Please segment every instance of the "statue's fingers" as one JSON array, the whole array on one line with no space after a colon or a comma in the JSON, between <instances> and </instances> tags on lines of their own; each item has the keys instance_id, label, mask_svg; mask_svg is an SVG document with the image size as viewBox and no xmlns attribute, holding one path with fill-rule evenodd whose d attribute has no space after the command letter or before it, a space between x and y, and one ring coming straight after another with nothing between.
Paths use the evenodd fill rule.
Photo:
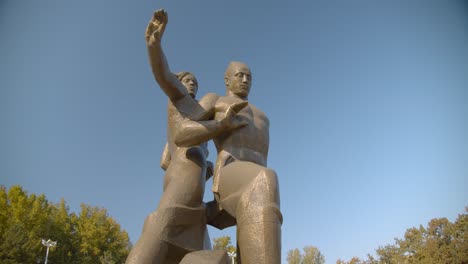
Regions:
<instances>
[{"instance_id":1,"label":"statue's fingers","mask_svg":"<svg viewBox=\"0 0 468 264\"><path fill-rule=\"evenodd\" d=\"M154 10L154 14L161 14L165 13L165 10L163 9L159 9L155 11Z\"/></svg>"},{"instance_id":2,"label":"statue's fingers","mask_svg":"<svg viewBox=\"0 0 468 264\"><path fill-rule=\"evenodd\" d=\"M232 104L233 110L236 114L237 113L242 109L246 107L248 104L248 102L246 101L242 101L244 102L234 104L233 106Z\"/></svg>"},{"instance_id":3,"label":"statue's fingers","mask_svg":"<svg viewBox=\"0 0 468 264\"><path fill-rule=\"evenodd\" d=\"M154 11L152 20L156 20L159 16L159 15L162 10L163 9L159 9L155 11Z\"/></svg>"},{"instance_id":4,"label":"statue's fingers","mask_svg":"<svg viewBox=\"0 0 468 264\"><path fill-rule=\"evenodd\" d=\"M230 105L227 110L226 115L229 119L233 117L242 109L249 103L246 102L243 102L239 103L235 103Z\"/></svg>"},{"instance_id":5,"label":"statue's fingers","mask_svg":"<svg viewBox=\"0 0 468 264\"><path fill-rule=\"evenodd\" d=\"M166 16L164 10L162 9L158 10L154 13L153 19L155 21L153 22L162 23L166 20L165 17Z\"/></svg>"},{"instance_id":6,"label":"statue's fingers","mask_svg":"<svg viewBox=\"0 0 468 264\"><path fill-rule=\"evenodd\" d=\"M240 128L244 127L248 125L248 122L247 121L243 119L235 118L233 122L234 122L235 126L235 128Z\"/></svg>"},{"instance_id":7,"label":"statue's fingers","mask_svg":"<svg viewBox=\"0 0 468 264\"><path fill-rule=\"evenodd\" d=\"M168 16L167 11L163 10L164 18L163 22L165 23L163 24L167 24L168 22Z\"/></svg>"},{"instance_id":8,"label":"statue's fingers","mask_svg":"<svg viewBox=\"0 0 468 264\"><path fill-rule=\"evenodd\" d=\"M154 24L152 20L148 23L148 24L146 28L145 33L146 36L150 36L153 33L154 29Z\"/></svg>"},{"instance_id":9,"label":"statue's fingers","mask_svg":"<svg viewBox=\"0 0 468 264\"><path fill-rule=\"evenodd\" d=\"M153 38L157 40L158 38L159 40L159 33L157 30L151 33L151 34Z\"/></svg>"},{"instance_id":10,"label":"statue's fingers","mask_svg":"<svg viewBox=\"0 0 468 264\"><path fill-rule=\"evenodd\" d=\"M225 118L228 119L232 118L234 115L233 109L233 105L230 105L226 111L225 114Z\"/></svg>"}]
</instances>

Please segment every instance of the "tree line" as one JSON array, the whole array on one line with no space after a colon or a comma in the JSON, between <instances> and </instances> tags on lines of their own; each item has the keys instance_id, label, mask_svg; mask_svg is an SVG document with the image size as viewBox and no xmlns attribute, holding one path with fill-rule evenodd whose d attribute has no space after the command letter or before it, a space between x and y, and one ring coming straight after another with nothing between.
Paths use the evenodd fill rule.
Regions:
<instances>
[{"instance_id":1,"label":"tree line","mask_svg":"<svg viewBox=\"0 0 468 264\"><path fill-rule=\"evenodd\" d=\"M374 254L368 254L366 259L362 259L355 257L348 261L338 259L335 264L437 264L468 264L468 207L466 207L464 213L459 215L455 221L451 222L446 218L437 218L430 220L426 227L422 226L407 229L403 238L396 238L393 244L378 247ZM288 250L287 258L288 264L321 264L325 263L325 259L318 249L312 246L305 246L303 254L297 249Z\"/></svg>"},{"instance_id":2,"label":"tree line","mask_svg":"<svg viewBox=\"0 0 468 264\"><path fill-rule=\"evenodd\" d=\"M48 201L44 195L29 194L19 186L12 186L8 191L5 186L0 186L0 259L3 264L24 263L44 263L46 252L46 247L42 245L42 239L57 241L57 245L50 248L48 263L68 263L72 264L85 263L109 264L124 263L131 247L128 235L114 219L110 217L105 209L84 204L81 204L81 209L79 213L70 212L69 208L64 199L55 204Z\"/></svg>"},{"instance_id":3,"label":"tree line","mask_svg":"<svg viewBox=\"0 0 468 264\"><path fill-rule=\"evenodd\" d=\"M113 218L108 215L106 209L82 204L79 213L70 212L69 208L64 199L57 203L49 202L44 195L29 194L19 186L12 186L8 191L5 186L0 185L0 257L1 263L9 264L18 263L44 263L46 248L41 244L42 239L56 241L58 245L50 248L48 263L66 263L75 264L82 263L111 264L124 263L131 247L128 235ZM451 222L446 218L434 218L425 226L413 227L406 230L403 238L396 238L393 244L378 247L374 254L368 254L366 260L355 257L348 261L337 259L336 264L468 264L468 206L464 213L459 215L455 221ZM287 251L287 264L325 264L325 256L315 246L305 246L301 252L298 248ZM236 248L232 244L229 235L213 239L213 249L223 249L229 252L236 252Z\"/></svg>"}]
</instances>

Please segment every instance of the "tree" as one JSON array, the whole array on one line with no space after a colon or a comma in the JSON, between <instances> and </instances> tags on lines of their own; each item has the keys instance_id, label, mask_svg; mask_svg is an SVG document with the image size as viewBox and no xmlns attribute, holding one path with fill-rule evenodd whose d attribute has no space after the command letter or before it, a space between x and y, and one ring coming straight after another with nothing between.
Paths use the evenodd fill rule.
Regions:
<instances>
[{"instance_id":1,"label":"tree","mask_svg":"<svg viewBox=\"0 0 468 264\"><path fill-rule=\"evenodd\" d=\"M236 247L235 247L231 244L231 240L230 236L223 236L221 237L220 237L213 239L213 249L216 250L224 250L228 252L229 253L235 253L236 251ZM235 257L235 260L237 264L237 257Z\"/></svg>"},{"instance_id":2,"label":"tree","mask_svg":"<svg viewBox=\"0 0 468 264\"><path fill-rule=\"evenodd\" d=\"M303 258L301 264L323 264L325 263L325 259L323 255L319 250L319 249L313 246L307 246L303 248L304 253Z\"/></svg>"},{"instance_id":3,"label":"tree","mask_svg":"<svg viewBox=\"0 0 468 264\"><path fill-rule=\"evenodd\" d=\"M379 247L376 251L377 259L368 254L368 259L363 261L353 258L349 263L338 259L337 264L396 264L400 263L415 264L468 264L468 207L466 207L464 214L459 215L453 224L446 218L436 218L431 220L426 227L420 226L417 228L413 227L406 230L403 240L396 238L394 244Z\"/></svg>"},{"instance_id":4,"label":"tree","mask_svg":"<svg viewBox=\"0 0 468 264\"><path fill-rule=\"evenodd\" d=\"M340 259L337 260L336 264L367 264L367 262L366 261L362 261L358 258L357 257L353 257L350 261L344 261Z\"/></svg>"},{"instance_id":5,"label":"tree","mask_svg":"<svg viewBox=\"0 0 468 264\"><path fill-rule=\"evenodd\" d=\"M299 249L295 248L297 249L290 250L288 251L287 258L288 264L301 264L302 256Z\"/></svg>"},{"instance_id":6,"label":"tree","mask_svg":"<svg viewBox=\"0 0 468 264\"><path fill-rule=\"evenodd\" d=\"M453 230L452 234L453 238L451 242L451 245L454 252L454 259L459 260L459 263L464 263L464 264L468 263L468 205L465 209L465 214L460 214L453 225Z\"/></svg>"},{"instance_id":7,"label":"tree","mask_svg":"<svg viewBox=\"0 0 468 264\"><path fill-rule=\"evenodd\" d=\"M5 187L2 186L0 190L2 199L2 217L6 217L6 221L0 221L3 239L0 242L0 259L2 259L2 263L35 263L37 257L41 254L42 247L40 238L44 236L47 232L49 227L48 222L48 213L50 212L47 201L44 195L39 196L33 195L28 196L19 186L13 186L7 193Z\"/></svg>"},{"instance_id":8,"label":"tree","mask_svg":"<svg viewBox=\"0 0 468 264\"><path fill-rule=\"evenodd\" d=\"M15 263L35 263L43 261L46 249L41 243L41 239L50 239L54 241L58 241L57 246L50 248L49 263L123 263L131 247L127 233L121 229L115 220L108 216L107 210L82 204L80 214L69 213L69 209L64 199L57 204L50 203L43 194L38 196L34 194L29 195L19 186L13 186L7 191L4 186L0 186L0 243L0 258L4 264Z\"/></svg>"},{"instance_id":9,"label":"tree","mask_svg":"<svg viewBox=\"0 0 468 264\"><path fill-rule=\"evenodd\" d=\"M213 248L214 250L218 250L221 249L231 253L236 252L236 247L235 247L231 244L231 240L230 236L224 236L217 238L213 239Z\"/></svg>"},{"instance_id":10,"label":"tree","mask_svg":"<svg viewBox=\"0 0 468 264\"><path fill-rule=\"evenodd\" d=\"M321 253L319 249L313 246L305 246L303 249L304 253L302 255L300 252L298 248L291 250L290 251L289 249L287 258L288 264L324 264L325 262L325 258L323 254Z\"/></svg>"},{"instance_id":11,"label":"tree","mask_svg":"<svg viewBox=\"0 0 468 264\"><path fill-rule=\"evenodd\" d=\"M106 210L98 207L92 207L88 205L82 204L80 215L75 219L76 231L80 250L79 253L83 259L88 260L96 264L103 255L107 259L113 259L120 262L125 261L125 259L128 254L129 242L127 232L120 232L120 225L111 218L108 215Z\"/></svg>"}]
</instances>

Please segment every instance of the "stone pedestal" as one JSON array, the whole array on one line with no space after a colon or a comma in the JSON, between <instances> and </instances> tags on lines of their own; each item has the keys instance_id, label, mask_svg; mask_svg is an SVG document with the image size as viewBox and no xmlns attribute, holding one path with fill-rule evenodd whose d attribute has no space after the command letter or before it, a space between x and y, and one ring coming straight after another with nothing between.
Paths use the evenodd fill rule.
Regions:
<instances>
[{"instance_id":1,"label":"stone pedestal","mask_svg":"<svg viewBox=\"0 0 468 264\"><path fill-rule=\"evenodd\" d=\"M201 250L203 251L198 251L190 253L185 256L180 263L181 264L230 264L228 255L227 255L226 251L222 250Z\"/></svg>"}]
</instances>

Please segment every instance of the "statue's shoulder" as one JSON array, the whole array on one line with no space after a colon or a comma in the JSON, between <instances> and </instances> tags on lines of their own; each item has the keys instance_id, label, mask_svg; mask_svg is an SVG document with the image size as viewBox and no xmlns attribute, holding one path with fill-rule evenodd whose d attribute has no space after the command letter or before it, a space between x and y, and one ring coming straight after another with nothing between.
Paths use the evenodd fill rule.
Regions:
<instances>
[{"instance_id":1,"label":"statue's shoulder","mask_svg":"<svg viewBox=\"0 0 468 264\"><path fill-rule=\"evenodd\" d=\"M216 103L219 97L217 94L213 93L208 93L202 97L198 102L201 107L206 111L210 112L211 111L215 108Z\"/></svg>"},{"instance_id":2,"label":"statue's shoulder","mask_svg":"<svg viewBox=\"0 0 468 264\"><path fill-rule=\"evenodd\" d=\"M260 109L254 105L250 103L249 104L249 105L255 116L259 118L268 124L269 124L269 119L265 113Z\"/></svg>"},{"instance_id":3,"label":"statue's shoulder","mask_svg":"<svg viewBox=\"0 0 468 264\"><path fill-rule=\"evenodd\" d=\"M217 100L217 105L230 105L235 103L239 103L243 102L243 100L233 96L229 96L228 95L224 96L219 96L219 98Z\"/></svg>"},{"instance_id":4,"label":"statue's shoulder","mask_svg":"<svg viewBox=\"0 0 468 264\"><path fill-rule=\"evenodd\" d=\"M220 96L214 93L208 93L204 95L199 101L200 103L203 102L216 102Z\"/></svg>"},{"instance_id":5,"label":"statue's shoulder","mask_svg":"<svg viewBox=\"0 0 468 264\"><path fill-rule=\"evenodd\" d=\"M253 111L254 111L260 114L265 115L265 113L259 108L253 104L251 103L249 103L249 105Z\"/></svg>"}]
</instances>

